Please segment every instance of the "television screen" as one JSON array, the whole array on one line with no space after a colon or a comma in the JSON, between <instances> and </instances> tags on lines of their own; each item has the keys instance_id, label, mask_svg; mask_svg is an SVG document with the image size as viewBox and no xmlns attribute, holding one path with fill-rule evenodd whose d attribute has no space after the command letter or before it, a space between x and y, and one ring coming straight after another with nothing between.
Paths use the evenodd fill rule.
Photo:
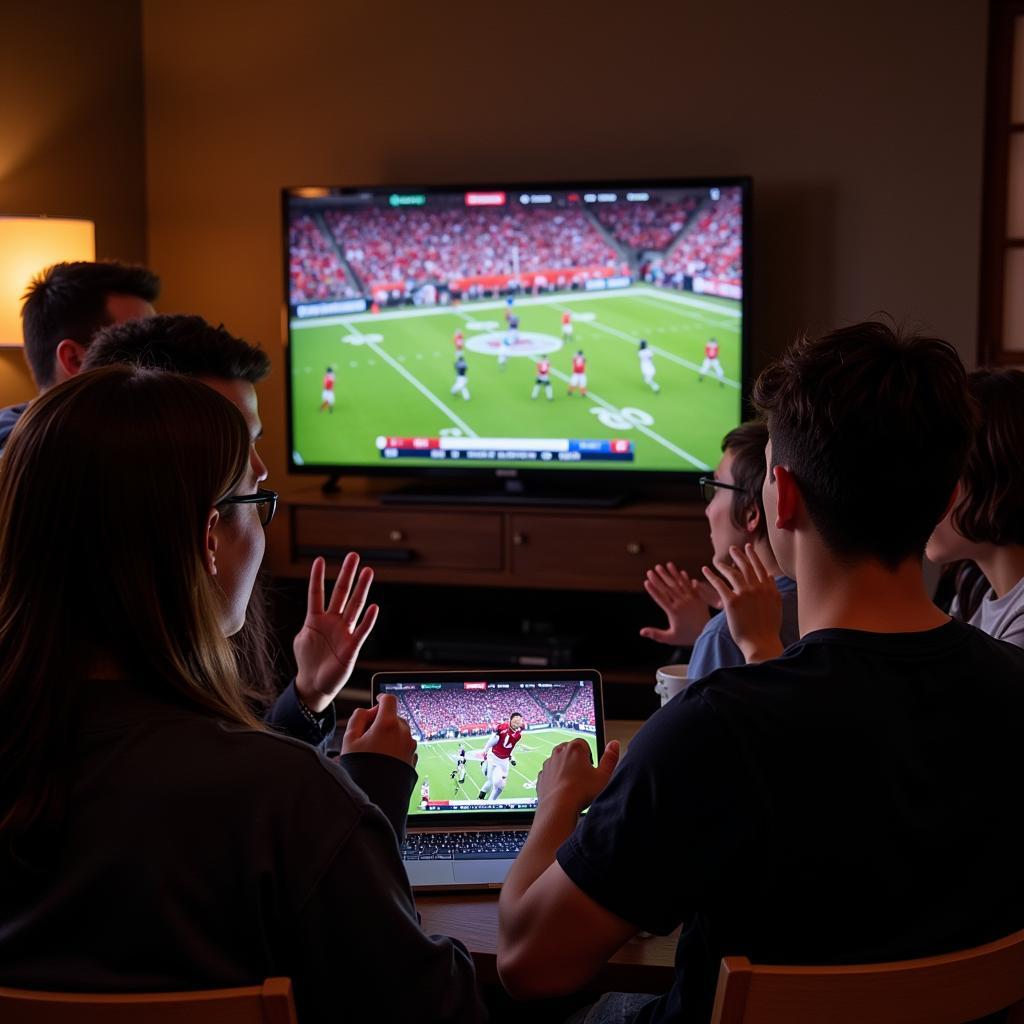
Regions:
<instances>
[{"instance_id":1,"label":"television screen","mask_svg":"<svg viewBox=\"0 0 1024 1024\"><path fill-rule=\"evenodd\" d=\"M657 474L706 472L717 463L723 435L741 421L745 362L744 257L749 184L745 178L722 181L424 188L298 188L284 190L290 384L290 446L293 469L406 473L420 469L625 471Z\"/></svg>"}]
</instances>

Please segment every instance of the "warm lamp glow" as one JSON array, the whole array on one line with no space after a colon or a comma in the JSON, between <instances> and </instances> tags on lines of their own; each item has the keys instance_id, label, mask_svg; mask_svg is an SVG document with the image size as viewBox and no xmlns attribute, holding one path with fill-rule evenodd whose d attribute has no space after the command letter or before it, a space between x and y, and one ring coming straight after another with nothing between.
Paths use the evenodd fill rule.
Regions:
<instances>
[{"instance_id":1,"label":"warm lamp glow","mask_svg":"<svg viewBox=\"0 0 1024 1024\"><path fill-rule=\"evenodd\" d=\"M23 294L34 276L52 264L68 261L91 261L95 259L95 229L92 221L38 217L0 217L0 346L22 345L21 307Z\"/></svg>"}]
</instances>

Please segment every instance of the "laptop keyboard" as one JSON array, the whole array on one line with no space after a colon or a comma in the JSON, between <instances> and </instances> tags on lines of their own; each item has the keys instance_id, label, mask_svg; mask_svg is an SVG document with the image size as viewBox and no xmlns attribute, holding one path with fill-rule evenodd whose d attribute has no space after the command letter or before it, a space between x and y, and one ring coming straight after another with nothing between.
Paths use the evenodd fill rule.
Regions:
<instances>
[{"instance_id":1,"label":"laptop keyboard","mask_svg":"<svg viewBox=\"0 0 1024 1024\"><path fill-rule=\"evenodd\" d=\"M518 855L528 835L528 830L511 831L449 832L410 832L402 846L402 856L404 860L476 860L513 859Z\"/></svg>"}]
</instances>

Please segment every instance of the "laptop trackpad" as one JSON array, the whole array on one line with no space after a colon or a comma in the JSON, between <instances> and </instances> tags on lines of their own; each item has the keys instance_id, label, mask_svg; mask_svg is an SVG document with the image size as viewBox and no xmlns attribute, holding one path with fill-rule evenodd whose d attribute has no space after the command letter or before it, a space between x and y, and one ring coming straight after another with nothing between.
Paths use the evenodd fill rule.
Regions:
<instances>
[{"instance_id":1,"label":"laptop trackpad","mask_svg":"<svg viewBox=\"0 0 1024 1024\"><path fill-rule=\"evenodd\" d=\"M491 883L503 883L514 861L509 860L460 860L454 861L454 875L456 883L486 884Z\"/></svg>"},{"instance_id":2,"label":"laptop trackpad","mask_svg":"<svg viewBox=\"0 0 1024 1024\"><path fill-rule=\"evenodd\" d=\"M452 885L456 880L451 859L445 860L421 860L404 862L411 886L423 886Z\"/></svg>"}]
</instances>

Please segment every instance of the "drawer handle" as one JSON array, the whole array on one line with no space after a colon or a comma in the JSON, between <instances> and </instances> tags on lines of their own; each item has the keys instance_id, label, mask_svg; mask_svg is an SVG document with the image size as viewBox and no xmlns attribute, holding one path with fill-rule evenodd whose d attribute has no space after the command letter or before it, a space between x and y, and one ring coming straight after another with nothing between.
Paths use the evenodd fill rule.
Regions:
<instances>
[{"instance_id":1,"label":"drawer handle","mask_svg":"<svg viewBox=\"0 0 1024 1024\"><path fill-rule=\"evenodd\" d=\"M527 538L525 534L517 531L518 532L513 533L512 540L513 545L521 547L525 545L527 541Z\"/></svg>"},{"instance_id":2,"label":"drawer handle","mask_svg":"<svg viewBox=\"0 0 1024 1024\"><path fill-rule=\"evenodd\" d=\"M643 550L643 545L635 541L631 541L626 543L626 552L630 555L635 556L641 554Z\"/></svg>"},{"instance_id":3,"label":"drawer handle","mask_svg":"<svg viewBox=\"0 0 1024 1024\"><path fill-rule=\"evenodd\" d=\"M388 535L389 540L393 542L400 542L405 539L405 535L403 531L399 529L391 529Z\"/></svg>"}]
</instances>

